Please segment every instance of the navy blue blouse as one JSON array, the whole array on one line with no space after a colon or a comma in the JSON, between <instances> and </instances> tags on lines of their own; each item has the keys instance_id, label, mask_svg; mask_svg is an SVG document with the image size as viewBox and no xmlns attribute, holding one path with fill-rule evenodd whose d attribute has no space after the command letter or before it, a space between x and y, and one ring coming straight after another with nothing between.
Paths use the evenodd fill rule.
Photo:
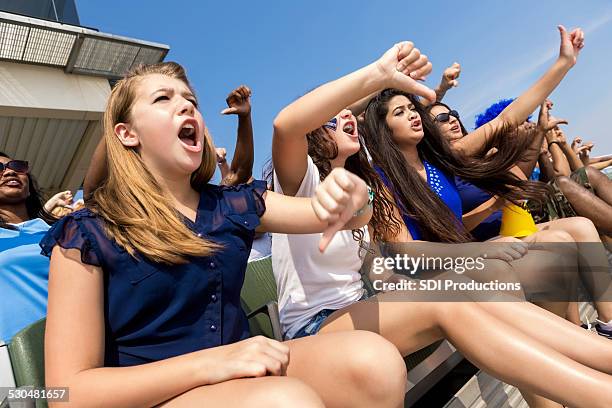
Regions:
<instances>
[{"instance_id":1,"label":"navy blue blouse","mask_svg":"<svg viewBox=\"0 0 612 408\"><path fill-rule=\"evenodd\" d=\"M80 249L83 263L101 267L104 274L105 316L105 366L131 366L160 360L203 349L235 342L249 337L248 323L240 302L240 293L255 229L259 224L261 215L266 211L263 196L267 188L264 181L255 181L234 187L208 185L201 193L195 224L185 217L185 224L200 236L225 246L210 257L190 258L190 263L179 265L168 265L152 262L143 257L134 258L105 235L102 219L88 209L80 210L65 217L56 223L41 242L42 252L49 257L54 246Z\"/></svg>"}]
</instances>

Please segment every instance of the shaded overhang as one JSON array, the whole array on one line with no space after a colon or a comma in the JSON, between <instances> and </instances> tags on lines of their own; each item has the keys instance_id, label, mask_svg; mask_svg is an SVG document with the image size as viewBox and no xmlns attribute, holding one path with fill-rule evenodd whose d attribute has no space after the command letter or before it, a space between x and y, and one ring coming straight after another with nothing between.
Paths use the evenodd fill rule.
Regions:
<instances>
[{"instance_id":1,"label":"shaded overhang","mask_svg":"<svg viewBox=\"0 0 612 408\"><path fill-rule=\"evenodd\" d=\"M4 12L0 12L0 60L21 63L43 65L61 68L67 73L101 76L111 79L121 78L131 67L140 64L150 64L162 61L170 49L167 45L150 42L104 33L88 28L48 21Z\"/></svg>"},{"instance_id":2,"label":"shaded overhang","mask_svg":"<svg viewBox=\"0 0 612 408\"><path fill-rule=\"evenodd\" d=\"M33 174L44 191L50 193L68 189L77 190L81 185L95 148L102 134L101 122L110 90L109 80L121 78L129 69L138 64L148 64L162 62L170 47L164 45L102 33L90 29L0 12L0 149L13 157L29 161Z\"/></svg>"}]
</instances>

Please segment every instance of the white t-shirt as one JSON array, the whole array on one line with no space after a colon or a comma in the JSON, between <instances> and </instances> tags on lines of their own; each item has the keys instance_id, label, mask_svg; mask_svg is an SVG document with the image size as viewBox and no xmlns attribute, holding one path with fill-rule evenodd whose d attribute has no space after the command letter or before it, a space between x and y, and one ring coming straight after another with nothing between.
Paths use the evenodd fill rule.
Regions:
<instances>
[{"instance_id":1,"label":"white t-shirt","mask_svg":"<svg viewBox=\"0 0 612 408\"><path fill-rule=\"evenodd\" d=\"M271 234L267 232L260 235L256 234L255 238L254 238L249 256L248 262L251 262L263 259L271 256Z\"/></svg>"},{"instance_id":2,"label":"white t-shirt","mask_svg":"<svg viewBox=\"0 0 612 408\"><path fill-rule=\"evenodd\" d=\"M351 229L337 232L323 255L317 247L322 234L272 234L272 258L273 270L277 284L281 325L286 338L292 338L295 333L305 325L307 321L323 309L341 309L359 300L364 292L359 271L363 260L360 256L359 243L353 239ZM307 170L295 197L311 197L320 183L320 172L309 156ZM274 178L274 191L282 194L282 190L275 173ZM364 227L364 241L368 242L367 228Z\"/></svg>"}]
</instances>

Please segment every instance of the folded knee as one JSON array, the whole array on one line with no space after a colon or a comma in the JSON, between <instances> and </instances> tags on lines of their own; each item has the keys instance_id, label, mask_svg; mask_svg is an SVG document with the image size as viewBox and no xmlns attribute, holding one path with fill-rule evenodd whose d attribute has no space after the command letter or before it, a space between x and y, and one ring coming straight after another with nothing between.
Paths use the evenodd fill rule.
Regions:
<instances>
[{"instance_id":1,"label":"folded knee","mask_svg":"<svg viewBox=\"0 0 612 408\"><path fill-rule=\"evenodd\" d=\"M260 392L252 397L253 405L271 407L325 407L321 399L314 390L300 380L289 377L271 377L264 386L260 387Z\"/></svg>"},{"instance_id":2,"label":"folded knee","mask_svg":"<svg viewBox=\"0 0 612 408\"><path fill-rule=\"evenodd\" d=\"M350 357L346 358L347 367L350 372L350 376L358 388L368 395L373 400L388 400L394 404L402 401L405 393L407 381L407 373L404 361L396 347L390 342L378 335L370 332L355 332L357 338L353 341L345 352L350 353Z\"/></svg>"}]
</instances>

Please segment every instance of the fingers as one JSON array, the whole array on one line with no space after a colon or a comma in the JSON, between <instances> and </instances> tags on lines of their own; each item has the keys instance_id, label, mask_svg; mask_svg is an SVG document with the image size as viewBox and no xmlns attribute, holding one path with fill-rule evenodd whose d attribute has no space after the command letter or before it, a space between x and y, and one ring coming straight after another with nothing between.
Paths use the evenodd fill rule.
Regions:
<instances>
[{"instance_id":1,"label":"fingers","mask_svg":"<svg viewBox=\"0 0 612 408\"><path fill-rule=\"evenodd\" d=\"M267 374L276 376L285 375L287 367L289 363L289 346L274 340L268 339L262 336L258 336L253 338L246 340L241 346L236 357L238 365L245 376L262 376Z\"/></svg>"},{"instance_id":2,"label":"fingers","mask_svg":"<svg viewBox=\"0 0 612 408\"><path fill-rule=\"evenodd\" d=\"M353 215L356 203L364 202L352 196L362 194L364 189L357 188L356 183L362 181L347 171L339 168L332 171L318 187L311 201L312 207L318 219L327 224L319 244L319 249L323 252L326 248L336 232L343 228L346 223Z\"/></svg>"},{"instance_id":3,"label":"fingers","mask_svg":"<svg viewBox=\"0 0 612 408\"><path fill-rule=\"evenodd\" d=\"M396 66L397 71L404 72L407 76L410 71L407 71L407 68L412 64L418 61L421 56L420 50L416 48L412 48L409 53L404 56L400 53L398 53L398 63Z\"/></svg>"},{"instance_id":4,"label":"fingers","mask_svg":"<svg viewBox=\"0 0 612 408\"><path fill-rule=\"evenodd\" d=\"M568 125L568 121L564 119L553 119L551 122L550 120L546 127L546 132L555 128L559 125Z\"/></svg>"},{"instance_id":5,"label":"fingers","mask_svg":"<svg viewBox=\"0 0 612 408\"><path fill-rule=\"evenodd\" d=\"M397 57L398 61L400 61L404 58L406 57L413 51L414 47L414 43L410 41L406 41L395 44L395 46L398 50Z\"/></svg>"},{"instance_id":6,"label":"fingers","mask_svg":"<svg viewBox=\"0 0 612 408\"><path fill-rule=\"evenodd\" d=\"M427 61L427 57L425 56L420 56L425 58L423 59L427 62L417 69L412 71L409 76L413 78L414 79L421 80L425 80L428 74L429 75L430 74L432 70L432 66L431 62Z\"/></svg>"},{"instance_id":7,"label":"fingers","mask_svg":"<svg viewBox=\"0 0 612 408\"><path fill-rule=\"evenodd\" d=\"M578 28L572 31L569 36L570 39L575 48L582 49L584 45L584 33L582 29Z\"/></svg>"},{"instance_id":8,"label":"fingers","mask_svg":"<svg viewBox=\"0 0 612 408\"><path fill-rule=\"evenodd\" d=\"M250 88L244 85L242 85L230 92L230 93L226 99L226 102L229 107L221 111L221 114L227 115L232 114L236 114L240 115L246 111L250 111L250 103L249 99L251 95L251 91Z\"/></svg>"},{"instance_id":9,"label":"fingers","mask_svg":"<svg viewBox=\"0 0 612 408\"><path fill-rule=\"evenodd\" d=\"M558 25L558 29L560 34L560 39L562 43L569 39L568 34L565 27L562 25Z\"/></svg>"},{"instance_id":10,"label":"fingers","mask_svg":"<svg viewBox=\"0 0 612 408\"><path fill-rule=\"evenodd\" d=\"M337 232L341 229L344 224L340 223L341 222L336 222L329 226L323 233L321 238L319 242L319 252L323 253Z\"/></svg>"},{"instance_id":11,"label":"fingers","mask_svg":"<svg viewBox=\"0 0 612 408\"><path fill-rule=\"evenodd\" d=\"M251 92L250 88L245 85L241 85L229 93L226 99L226 101L228 101L233 98L245 99L251 96Z\"/></svg>"},{"instance_id":12,"label":"fingers","mask_svg":"<svg viewBox=\"0 0 612 408\"><path fill-rule=\"evenodd\" d=\"M231 107L229 108L223 109L221 112L221 114L225 115L234 114L238 113L238 109L235 107Z\"/></svg>"}]
</instances>

